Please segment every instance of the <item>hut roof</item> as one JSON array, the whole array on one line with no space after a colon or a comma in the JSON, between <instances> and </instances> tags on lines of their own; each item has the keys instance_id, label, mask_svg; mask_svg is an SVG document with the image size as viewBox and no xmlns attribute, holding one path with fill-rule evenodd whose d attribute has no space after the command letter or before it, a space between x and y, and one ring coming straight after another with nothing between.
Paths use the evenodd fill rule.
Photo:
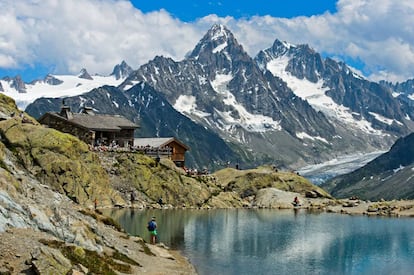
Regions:
<instances>
[{"instance_id":1,"label":"hut roof","mask_svg":"<svg viewBox=\"0 0 414 275\"><path fill-rule=\"evenodd\" d=\"M165 137L161 138L135 138L134 141L134 146L148 146L156 148L158 148L166 146L172 142L174 141L180 145L187 150L189 150L189 147L184 144L173 137Z\"/></svg>"},{"instance_id":2,"label":"hut roof","mask_svg":"<svg viewBox=\"0 0 414 275\"><path fill-rule=\"evenodd\" d=\"M96 115L80 114L72 114L73 118L68 121L93 130L111 130L115 131L123 129L134 129L139 127L137 125L124 117L119 115L100 115L94 114Z\"/></svg>"},{"instance_id":3,"label":"hut roof","mask_svg":"<svg viewBox=\"0 0 414 275\"><path fill-rule=\"evenodd\" d=\"M122 129L134 129L140 127L134 123L122 116L118 115L106 115L96 114L92 115L84 113L72 113L70 118L66 118L58 113L49 113L50 115L58 117L62 119L66 120L71 123L91 130L98 131L119 131Z\"/></svg>"}]
</instances>

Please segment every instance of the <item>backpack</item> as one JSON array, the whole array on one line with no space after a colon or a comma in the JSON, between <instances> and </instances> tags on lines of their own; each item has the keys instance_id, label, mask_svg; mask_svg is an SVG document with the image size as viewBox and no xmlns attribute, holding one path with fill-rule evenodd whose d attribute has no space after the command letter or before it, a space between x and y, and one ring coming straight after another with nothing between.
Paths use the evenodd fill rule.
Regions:
<instances>
[{"instance_id":1,"label":"backpack","mask_svg":"<svg viewBox=\"0 0 414 275\"><path fill-rule=\"evenodd\" d=\"M155 223L153 221L149 221L148 224L147 229L150 231L154 231L156 227Z\"/></svg>"}]
</instances>

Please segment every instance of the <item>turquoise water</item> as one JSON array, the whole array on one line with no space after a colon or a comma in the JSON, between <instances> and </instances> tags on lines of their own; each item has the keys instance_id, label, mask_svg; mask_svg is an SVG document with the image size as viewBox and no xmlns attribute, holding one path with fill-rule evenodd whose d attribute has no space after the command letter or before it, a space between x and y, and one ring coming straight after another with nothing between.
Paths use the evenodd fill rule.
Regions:
<instances>
[{"instance_id":1,"label":"turquoise water","mask_svg":"<svg viewBox=\"0 0 414 275\"><path fill-rule=\"evenodd\" d=\"M145 226L151 216L157 216L159 240L169 246L182 251L196 268L199 274L377 274L414 274L414 218L383 218L322 213L310 213L303 211L257 210L154 210L137 211L123 209L107 212L114 218L131 234L142 236L149 242L149 236Z\"/></svg>"}]
</instances>

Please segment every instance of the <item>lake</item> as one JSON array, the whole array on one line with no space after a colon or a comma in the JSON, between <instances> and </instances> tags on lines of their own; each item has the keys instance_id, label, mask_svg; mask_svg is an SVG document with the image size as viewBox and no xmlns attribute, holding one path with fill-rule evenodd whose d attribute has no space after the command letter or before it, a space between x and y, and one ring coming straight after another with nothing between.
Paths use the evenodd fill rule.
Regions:
<instances>
[{"instance_id":1,"label":"lake","mask_svg":"<svg viewBox=\"0 0 414 275\"><path fill-rule=\"evenodd\" d=\"M153 215L157 217L159 240L174 249L180 250L191 261L199 274L378 274L414 274L414 218L392 218L342 215L321 212L311 213L304 210L235 209L227 210L140 210L120 209L122 210L109 210L105 212L119 222L129 234L144 237L149 243L149 235L146 228L147 222Z\"/></svg>"}]
</instances>

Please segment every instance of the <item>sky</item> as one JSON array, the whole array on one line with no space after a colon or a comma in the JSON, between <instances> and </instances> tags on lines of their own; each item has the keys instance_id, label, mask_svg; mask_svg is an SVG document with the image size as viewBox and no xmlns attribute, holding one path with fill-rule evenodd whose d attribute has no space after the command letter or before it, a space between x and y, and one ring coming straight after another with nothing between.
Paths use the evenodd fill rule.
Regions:
<instances>
[{"instance_id":1,"label":"sky","mask_svg":"<svg viewBox=\"0 0 414 275\"><path fill-rule=\"evenodd\" d=\"M294 44L307 44L325 57L330 57L347 63L369 79L376 81L384 79L395 82L414 78L414 29L412 23L414 16L414 1L410 0L272 0L238 1L230 0L212 1L186 0L132 0L0 0L0 77L20 75L25 82L43 78L48 74L78 74L83 67L91 74L109 75L114 66L124 60L134 69L159 55L170 57L177 61L182 60L195 46L213 24L221 23L231 30L240 44L253 58L259 51L270 47L276 38Z\"/></svg>"}]
</instances>

